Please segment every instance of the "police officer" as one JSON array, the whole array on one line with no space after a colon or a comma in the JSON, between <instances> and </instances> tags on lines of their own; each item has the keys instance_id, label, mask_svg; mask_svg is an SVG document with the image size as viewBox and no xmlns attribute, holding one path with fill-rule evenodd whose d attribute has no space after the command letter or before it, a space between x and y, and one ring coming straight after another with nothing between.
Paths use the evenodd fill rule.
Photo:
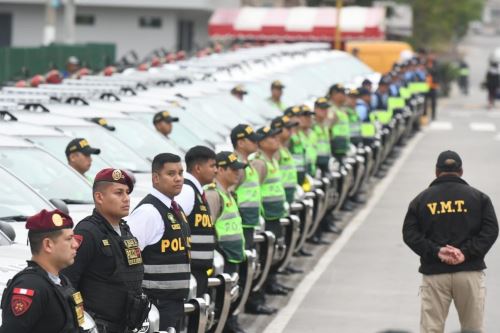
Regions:
<instances>
[{"instance_id":1,"label":"police officer","mask_svg":"<svg viewBox=\"0 0 500 333\"><path fill-rule=\"evenodd\" d=\"M380 79L379 84L376 91L372 94L371 99L371 109L376 110L387 110L388 106L389 90L388 82L386 78L384 77Z\"/></svg>"},{"instance_id":2,"label":"police officer","mask_svg":"<svg viewBox=\"0 0 500 333\"><path fill-rule=\"evenodd\" d=\"M318 167L325 175L328 171L328 164L331 156L330 139L330 128L329 124L327 120L328 111L331 105L325 97L321 97L315 100L314 108L315 122L312 128L313 131L316 135L317 140L316 144L317 156L317 161L316 163Z\"/></svg>"},{"instance_id":3,"label":"police officer","mask_svg":"<svg viewBox=\"0 0 500 333\"><path fill-rule=\"evenodd\" d=\"M187 217L191 232L191 272L197 280L197 296L201 296L208 291L208 278L207 271L213 268L213 263L215 243L213 223L205 196L203 186L213 183L217 171L215 158L217 154L211 149L204 146L195 146L186 153L185 160L187 171L184 175L184 185L181 192L175 199L180 205Z\"/></svg>"},{"instance_id":4,"label":"police officer","mask_svg":"<svg viewBox=\"0 0 500 333\"><path fill-rule=\"evenodd\" d=\"M294 200L295 194L298 182L297 171L293 157L288 148L288 147L292 133L292 129L296 128L300 123L293 121L287 116L280 116L273 119L271 123L271 129L281 129L281 132L278 136L280 146L278 154L278 162L280 169L282 179L282 183L285 190L286 200L290 205Z\"/></svg>"},{"instance_id":5,"label":"police officer","mask_svg":"<svg viewBox=\"0 0 500 333\"><path fill-rule=\"evenodd\" d=\"M170 153L161 153L154 157L152 164L152 177L153 189L138 205L128 218L128 222L133 233L138 239L142 252L145 268L143 286L145 293L152 298L160 313L160 330L165 330L170 327L174 327L179 331L184 312L184 301L188 297L190 277L190 231L188 222L184 212L174 199L181 191L184 183L183 168L180 157Z\"/></svg>"},{"instance_id":6,"label":"police officer","mask_svg":"<svg viewBox=\"0 0 500 333\"><path fill-rule=\"evenodd\" d=\"M67 278L60 271L73 263L78 244L73 235L73 221L69 216L58 210L50 211L43 210L35 215L28 218L26 224L32 257L27 267L13 277L7 284L2 296L2 325L0 329L0 333L41 333L54 332L69 333L80 332L80 327L84 322L84 316L83 301L80 293L75 291Z\"/></svg>"},{"instance_id":7,"label":"police officer","mask_svg":"<svg viewBox=\"0 0 500 333\"><path fill-rule=\"evenodd\" d=\"M77 138L70 141L66 147L65 152L67 159L69 165L88 180L89 182L93 182L93 178L84 174L91 168L92 160L91 155L97 155L101 153L100 149L91 147L87 140L83 138Z\"/></svg>"},{"instance_id":8,"label":"police officer","mask_svg":"<svg viewBox=\"0 0 500 333\"><path fill-rule=\"evenodd\" d=\"M289 117L291 122L297 123L297 127L291 129L291 134L289 142L289 150L293 158L297 172L297 176L298 184L302 185L304 182L306 174L309 172L310 168L307 164L306 151L306 143L303 139L299 132L298 126L300 122L300 118L299 118L302 113L300 106L294 106L286 109L284 115Z\"/></svg>"},{"instance_id":9,"label":"police officer","mask_svg":"<svg viewBox=\"0 0 500 333\"><path fill-rule=\"evenodd\" d=\"M420 258L421 265L419 271L424 275L420 292L422 299L421 332L443 332L450 304L453 299L464 332L483 332L484 304L485 300L484 283L485 256L498 237L498 223L491 200L488 196L469 185L461 178L463 174L462 161L459 155L452 151L444 151L438 157L435 170L436 178L427 189L422 192L410 203L403 227L403 240Z\"/></svg>"},{"instance_id":10,"label":"police officer","mask_svg":"<svg viewBox=\"0 0 500 333\"><path fill-rule=\"evenodd\" d=\"M130 200L129 196L133 189L133 181L124 170L107 168L97 173L93 185L93 195L95 207L91 215L79 222L75 228L75 236L82 240L73 265L67 268L65 272L73 284L82 294L86 303L86 309L93 317L100 332L115 333L123 333L141 327L149 311L149 302L143 293L141 287L144 271L143 262L137 239L131 233L128 224L122 219L129 214Z\"/></svg>"},{"instance_id":11,"label":"police officer","mask_svg":"<svg viewBox=\"0 0 500 333\"><path fill-rule=\"evenodd\" d=\"M356 111L359 117L362 122L369 122L370 120L369 116L372 109L371 106L371 94L369 90L365 88L361 87L359 88L358 89L358 97L356 105Z\"/></svg>"},{"instance_id":12,"label":"police officer","mask_svg":"<svg viewBox=\"0 0 500 333\"><path fill-rule=\"evenodd\" d=\"M372 93L373 85L372 81L368 79L364 79L362 82L361 87L367 90L368 90L369 93Z\"/></svg>"},{"instance_id":13,"label":"police officer","mask_svg":"<svg viewBox=\"0 0 500 333\"><path fill-rule=\"evenodd\" d=\"M224 150L216 155L217 170L217 174L215 182L207 187L206 195L212 220L213 220L217 239L217 246L225 258L224 271L231 274L239 272L239 264L245 260L245 239L243 233L243 228L242 221L237 204L229 189L238 183L241 170L245 168L247 164L240 162L235 154ZM238 322L237 316L232 315L228 318L224 331L226 333L245 333Z\"/></svg>"},{"instance_id":14,"label":"police officer","mask_svg":"<svg viewBox=\"0 0 500 333\"><path fill-rule=\"evenodd\" d=\"M259 146L259 150L255 155L251 163L254 168L258 171L260 177L261 207L261 214L265 220L265 229L274 233L278 242L283 241L283 229L280 223L280 219L286 215L285 207L286 197L284 188L282 182L280 168L275 156L278 151L280 146L278 136L281 131L280 129L272 129L266 126L259 129L256 133L260 135ZM267 279L266 292L275 295L285 295L294 288L287 287L277 282L277 266L272 266Z\"/></svg>"},{"instance_id":15,"label":"police officer","mask_svg":"<svg viewBox=\"0 0 500 333\"><path fill-rule=\"evenodd\" d=\"M153 118L153 123L157 131L161 134L168 138L171 133L173 129L173 123L179 121L179 117L174 117L167 111L163 111L156 113Z\"/></svg>"},{"instance_id":16,"label":"police officer","mask_svg":"<svg viewBox=\"0 0 500 333\"><path fill-rule=\"evenodd\" d=\"M232 95L236 98L241 101L243 101L244 96L248 93L242 85L237 85L231 89L231 95Z\"/></svg>"},{"instance_id":17,"label":"police officer","mask_svg":"<svg viewBox=\"0 0 500 333\"><path fill-rule=\"evenodd\" d=\"M279 110L284 111L286 107L282 100L283 90L285 87L281 81L277 80L276 80L272 82L271 87L271 95L268 99L268 102Z\"/></svg>"},{"instance_id":18,"label":"police officer","mask_svg":"<svg viewBox=\"0 0 500 333\"><path fill-rule=\"evenodd\" d=\"M260 225L260 207L261 203L260 186L260 176L258 172L249 162L249 156L257 151L258 147L257 143L260 138L249 124L240 124L233 128L230 134L230 138L236 155L239 161L247 165L243 172L240 172L238 181L234 188L237 203L242 221L246 249L254 249L254 237L255 231ZM274 313L278 310L265 305L265 295L259 290L250 294L245 307L246 312L254 314L264 314L269 315Z\"/></svg>"},{"instance_id":19,"label":"police officer","mask_svg":"<svg viewBox=\"0 0 500 333\"><path fill-rule=\"evenodd\" d=\"M346 98L345 103L344 110L348 118L349 124L349 135L351 143L358 145L362 140L361 125L361 121L355 109L359 93L357 89L348 89L346 92Z\"/></svg>"}]
</instances>

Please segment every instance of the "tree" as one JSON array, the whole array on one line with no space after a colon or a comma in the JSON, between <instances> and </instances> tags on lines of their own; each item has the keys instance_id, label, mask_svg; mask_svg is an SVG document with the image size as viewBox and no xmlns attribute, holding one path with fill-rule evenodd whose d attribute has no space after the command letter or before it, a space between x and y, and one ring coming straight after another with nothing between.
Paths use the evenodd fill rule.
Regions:
<instances>
[{"instance_id":1,"label":"tree","mask_svg":"<svg viewBox=\"0 0 500 333\"><path fill-rule=\"evenodd\" d=\"M417 47L428 47L441 50L448 47L451 43L464 37L467 31L469 22L480 17L485 0L456 0L452 1L438 0L407 0L402 2L406 2L412 5L413 11L413 37L412 42Z\"/></svg>"}]
</instances>

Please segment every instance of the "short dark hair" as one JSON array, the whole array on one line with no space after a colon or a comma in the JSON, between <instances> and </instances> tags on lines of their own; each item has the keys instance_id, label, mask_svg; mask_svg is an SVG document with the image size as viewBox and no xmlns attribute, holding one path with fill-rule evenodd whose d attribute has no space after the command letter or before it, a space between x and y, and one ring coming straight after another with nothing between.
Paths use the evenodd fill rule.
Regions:
<instances>
[{"instance_id":1,"label":"short dark hair","mask_svg":"<svg viewBox=\"0 0 500 333\"><path fill-rule=\"evenodd\" d=\"M29 232L28 230L28 238L31 251L32 254L35 255L39 254L41 250L43 241L46 238L51 238L49 239L54 240L57 238L62 234L62 230L59 230L47 232L34 232L30 230Z\"/></svg>"},{"instance_id":2,"label":"short dark hair","mask_svg":"<svg viewBox=\"0 0 500 333\"><path fill-rule=\"evenodd\" d=\"M165 163L177 163L181 162L181 160L180 156L170 153L160 153L154 157L152 164L152 173L156 173L160 171L163 167Z\"/></svg>"},{"instance_id":3,"label":"short dark hair","mask_svg":"<svg viewBox=\"0 0 500 333\"><path fill-rule=\"evenodd\" d=\"M195 146L188 150L185 156L186 169L189 173L193 169L195 165L205 163L210 160L215 160L216 156L215 152L211 149L205 146Z\"/></svg>"}]
</instances>

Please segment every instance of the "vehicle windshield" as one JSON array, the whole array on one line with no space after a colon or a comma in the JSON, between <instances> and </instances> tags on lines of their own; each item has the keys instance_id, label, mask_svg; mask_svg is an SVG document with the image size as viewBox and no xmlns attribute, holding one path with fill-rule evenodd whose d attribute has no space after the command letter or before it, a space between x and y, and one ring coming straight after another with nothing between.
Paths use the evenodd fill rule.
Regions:
<instances>
[{"instance_id":1,"label":"vehicle windshield","mask_svg":"<svg viewBox=\"0 0 500 333\"><path fill-rule=\"evenodd\" d=\"M32 190L12 175L0 167L0 177L2 185L2 189L0 192L0 221L2 217L25 216L30 216L35 214L44 209L50 210L51 209L50 205Z\"/></svg>"},{"instance_id":2,"label":"vehicle windshield","mask_svg":"<svg viewBox=\"0 0 500 333\"><path fill-rule=\"evenodd\" d=\"M128 170L134 172L150 172L150 166L147 162L119 140L110 134L105 129L95 126L65 126L61 129L71 132L76 137L81 137L85 138L97 148L101 149L101 153L100 156L105 160L115 164L115 167Z\"/></svg>"},{"instance_id":3,"label":"vehicle windshield","mask_svg":"<svg viewBox=\"0 0 500 333\"><path fill-rule=\"evenodd\" d=\"M186 151L193 147L197 145L206 145L209 143L185 126L184 125L181 120L173 124L173 130L169 137L176 144L182 149ZM155 113L148 113L140 112L142 113L137 113L129 114L133 117L138 120L143 124L155 130L152 120Z\"/></svg>"},{"instance_id":4,"label":"vehicle windshield","mask_svg":"<svg viewBox=\"0 0 500 333\"><path fill-rule=\"evenodd\" d=\"M67 160L65 152L66 147L69 142L71 138L61 136L57 136L52 137L48 136L29 136L28 139L33 142L41 146L52 154L62 162L67 164ZM91 169L85 174L93 179L97 173L102 169L112 167L112 165L106 161L99 155L91 155L92 159ZM91 146L95 145L92 141Z\"/></svg>"},{"instance_id":5,"label":"vehicle windshield","mask_svg":"<svg viewBox=\"0 0 500 333\"><path fill-rule=\"evenodd\" d=\"M93 203L91 187L87 181L73 172L65 165L43 150L29 147L2 147L0 150L0 165L4 166L39 192L45 199L61 199L67 202L82 203Z\"/></svg>"},{"instance_id":6,"label":"vehicle windshield","mask_svg":"<svg viewBox=\"0 0 500 333\"><path fill-rule=\"evenodd\" d=\"M168 152L181 156L184 154L166 139L161 137L160 134L154 132L154 129L150 129L133 119L113 119L111 123L116 129L110 133L116 137L127 145L143 158L151 160L159 153Z\"/></svg>"}]
</instances>

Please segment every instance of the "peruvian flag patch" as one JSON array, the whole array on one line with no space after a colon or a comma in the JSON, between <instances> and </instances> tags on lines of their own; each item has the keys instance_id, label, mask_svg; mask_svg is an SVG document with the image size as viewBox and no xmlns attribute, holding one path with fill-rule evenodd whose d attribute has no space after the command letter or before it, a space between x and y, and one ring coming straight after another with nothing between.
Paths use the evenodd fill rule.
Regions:
<instances>
[{"instance_id":1,"label":"peruvian flag patch","mask_svg":"<svg viewBox=\"0 0 500 333\"><path fill-rule=\"evenodd\" d=\"M13 290L13 294L23 295L33 297L35 293L35 291L31 289L19 288L14 288Z\"/></svg>"},{"instance_id":2,"label":"peruvian flag patch","mask_svg":"<svg viewBox=\"0 0 500 333\"><path fill-rule=\"evenodd\" d=\"M24 295L20 295L16 294L12 296L11 301L11 307L12 313L16 316L20 316L24 314L30 307L32 303L32 298Z\"/></svg>"}]
</instances>

